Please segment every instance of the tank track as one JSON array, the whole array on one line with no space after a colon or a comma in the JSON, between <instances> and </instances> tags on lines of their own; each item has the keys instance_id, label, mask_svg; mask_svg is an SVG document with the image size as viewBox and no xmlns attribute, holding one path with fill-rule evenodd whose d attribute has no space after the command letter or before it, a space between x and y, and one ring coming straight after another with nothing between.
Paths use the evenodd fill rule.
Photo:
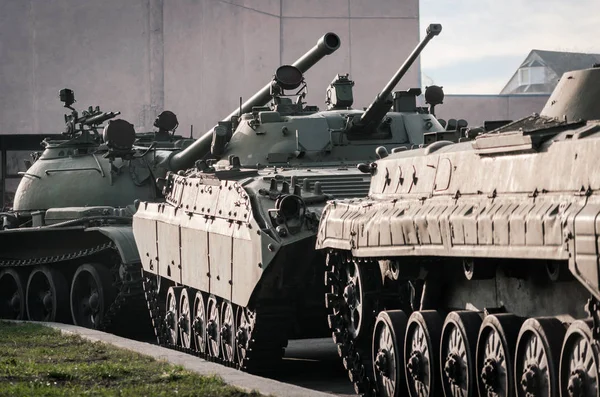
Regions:
<instances>
[{"instance_id":1,"label":"tank track","mask_svg":"<svg viewBox=\"0 0 600 397\"><path fill-rule=\"evenodd\" d=\"M168 342L167 329L165 318L165 290L158 292L155 280L157 276L142 270L142 282L150 316L158 345L199 357L207 361L217 363L232 368L252 373L263 373L272 371L283 356L284 350L287 345L287 334L283 338L281 333L289 323L285 308L280 308L256 314L249 340L246 356L242 364L225 360L220 357L211 356L208 352L202 352L196 349L179 346Z\"/></svg>"},{"instance_id":2,"label":"tank track","mask_svg":"<svg viewBox=\"0 0 600 397\"><path fill-rule=\"evenodd\" d=\"M353 338L349 331L350 323L345 313L349 309L340 297L344 288L341 271L343 264L351 261L351 256L335 251L327 256L325 279L326 286L330 288L330 292L325 295L325 304L329 310L328 319L328 324L331 331L333 340L337 347L338 354L342 358L342 362L354 387L356 394L367 397L371 397L376 395L375 385L373 376L371 356L371 328L366 333L367 337ZM371 307L375 307L377 302L371 302Z\"/></svg>"},{"instance_id":3,"label":"tank track","mask_svg":"<svg viewBox=\"0 0 600 397\"><path fill-rule=\"evenodd\" d=\"M124 306L129 306L143 298L143 292L139 276L139 270L141 266L139 263L129 264L124 264L120 260L116 260L114 266L110 269L113 276L113 285L117 292L115 299L106 311L101 324L99 324L98 329L104 331L109 329L113 321L124 308ZM48 265L80 259L103 253L112 253L114 257L119 258L118 250L113 241L97 245L97 246L59 255L47 256L25 259L13 260L0 260L0 268L11 267L28 267L40 265Z\"/></svg>"},{"instance_id":4,"label":"tank track","mask_svg":"<svg viewBox=\"0 0 600 397\"><path fill-rule=\"evenodd\" d=\"M94 255L111 249L116 251L116 247L112 241L107 243L101 244L94 247L59 255L39 257L27 259L9 260L0 260L0 267L18 267L40 265L44 265L48 264L68 261Z\"/></svg>"},{"instance_id":5,"label":"tank track","mask_svg":"<svg viewBox=\"0 0 600 397\"><path fill-rule=\"evenodd\" d=\"M550 315L520 316L504 309L494 307L480 311L454 310L450 308L422 309L431 306L421 285L413 285L414 296L396 305L392 303L406 297L403 292L395 296L390 295L388 290L383 288L374 293L368 285L362 292L363 298L362 305L368 304L364 315L375 318L375 324L368 323L357 337L353 336L353 325L348 315L351 307L345 271L350 263L364 270L378 268L375 258L354 258L349 252L332 250L327 257L325 283L329 290L324 299L329 312L328 323L344 366L357 394L362 396L393 395L457 396L487 393L491 395L575 395L585 397L596 396L600 364L600 302L592 296L584 306L588 317L569 319ZM386 328L394 334L387 337L399 342L392 348L403 348L400 378L394 378L394 385L389 388L384 381L391 382L387 364L389 348L382 329ZM422 371L425 351L435 352L428 360L433 363L425 380ZM411 335L412 343L407 342L403 336L404 330ZM421 309L416 304L415 297L420 299ZM545 365L545 372L537 371ZM397 329L402 332L397 339ZM374 347L377 336L378 348Z\"/></svg>"}]
</instances>

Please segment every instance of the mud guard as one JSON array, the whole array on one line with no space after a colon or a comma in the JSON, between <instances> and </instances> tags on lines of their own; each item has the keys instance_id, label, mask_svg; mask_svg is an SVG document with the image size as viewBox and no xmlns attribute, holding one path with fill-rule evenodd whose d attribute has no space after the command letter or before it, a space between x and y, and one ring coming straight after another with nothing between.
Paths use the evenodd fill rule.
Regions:
<instances>
[{"instance_id":1,"label":"mud guard","mask_svg":"<svg viewBox=\"0 0 600 397\"><path fill-rule=\"evenodd\" d=\"M93 232L100 232L114 242L119 252L122 261L126 264L139 263L140 259L133 234L133 230L131 226L104 226L102 227L97 227L87 228L86 231Z\"/></svg>"}]
</instances>

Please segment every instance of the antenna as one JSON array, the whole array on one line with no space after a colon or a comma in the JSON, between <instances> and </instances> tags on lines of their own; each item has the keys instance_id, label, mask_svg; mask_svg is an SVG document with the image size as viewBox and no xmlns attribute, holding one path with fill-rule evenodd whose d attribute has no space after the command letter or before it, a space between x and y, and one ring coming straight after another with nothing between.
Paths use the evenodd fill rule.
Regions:
<instances>
[{"instance_id":1,"label":"antenna","mask_svg":"<svg viewBox=\"0 0 600 397\"><path fill-rule=\"evenodd\" d=\"M190 139L193 139L193 124L191 124L190 127Z\"/></svg>"},{"instance_id":2,"label":"antenna","mask_svg":"<svg viewBox=\"0 0 600 397\"><path fill-rule=\"evenodd\" d=\"M240 96L239 99L239 113L238 117L241 117L242 113L242 96Z\"/></svg>"}]
</instances>

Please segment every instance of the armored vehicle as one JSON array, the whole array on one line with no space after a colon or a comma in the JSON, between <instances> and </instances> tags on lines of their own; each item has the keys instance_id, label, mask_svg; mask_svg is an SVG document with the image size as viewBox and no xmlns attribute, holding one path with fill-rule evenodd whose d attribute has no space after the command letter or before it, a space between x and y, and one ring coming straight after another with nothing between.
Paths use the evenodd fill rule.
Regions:
<instances>
[{"instance_id":1,"label":"armored vehicle","mask_svg":"<svg viewBox=\"0 0 600 397\"><path fill-rule=\"evenodd\" d=\"M62 134L44 139L41 144L43 151L33 153L16 191L12 208L0 214L2 229L0 233L0 317L4 318L67 322L88 327L105 329L112 325L144 321L150 330L147 314L135 317L135 313L144 313L145 305L140 278L140 266L131 231L134 199L156 200L162 196L153 179L165 174L156 161L156 153L178 151L192 140L172 134L177 126L176 116L168 111L161 113L155 122L158 132L136 134L132 125L123 119L114 119L120 112L102 112L98 106L79 112L72 106L75 101L73 90L62 89L59 96L71 113L65 116L65 129ZM125 316L121 315L123 308L131 308Z\"/></svg>"},{"instance_id":2,"label":"armored vehicle","mask_svg":"<svg viewBox=\"0 0 600 397\"><path fill-rule=\"evenodd\" d=\"M332 201L323 209L316 246L328 255L325 277L330 326L344 363L359 394L387 396L599 396L600 280L598 276L600 217L600 167L600 67L565 73L540 114L534 114L460 143L438 141L422 149L388 154L366 169L372 177L368 198Z\"/></svg>"},{"instance_id":3,"label":"armored vehicle","mask_svg":"<svg viewBox=\"0 0 600 397\"><path fill-rule=\"evenodd\" d=\"M330 198L362 197L367 194L370 176L355 168L360 161L375 161L374 149L383 144L408 149L449 134L428 110L416 108L417 89L396 92L390 99L393 89L428 42L441 31L441 25L430 25L426 36L366 111L353 109L352 82L347 75L337 75L327 90L325 111L304 104L305 84L301 71L292 64L278 68L270 87L271 106L257 106L239 115L232 125L223 123L214 128L210 152L184 173L169 173L164 183L165 203L141 202L133 219L134 234L142 261L147 299L159 343L188 351L249 371L269 370L281 356L289 338L326 333L326 319L322 297L325 291L323 285L324 257L313 250L322 208ZM442 92L436 86L425 95L433 106L441 101ZM190 150L196 143L176 156L188 161L200 156Z\"/></svg>"},{"instance_id":4,"label":"armored vehicle","mask_svg":"<svg viewBox=\"0 0 600 397\"><path fill-rule=\"evenodd\" d=\"M25 172L16 192L12 210L0 213L3 228L0 232L0 317L5 318L68 322L92 328L109 329L114 332L131 331L131 324L147 324L147 330L152 329L142 288L139 259L131 225L137 199L152 202L163 201L162 191L155 182L164 178L168 170L175 171L194 164L187 162L190 155L196 156L212 140L212 131L194 141L173 134L178 126L177 116L169 111L162 112L155 121L156 132L136 134L132 125L124 120L111 120L120 113L106 113L91 107L80 114L71 106L75 101L72 90L64 89L59 94L71 114L65 116L66 128L60 139L47 139L42 142L45 151L33 155L33 162ZM295 64L304 73L323 57L337 49L340 40L333 33L323 36L313 51L298 59ZM268 85L240 107L239 111L266 104L270 98ZM111 119L103 130L100 125ZM236 114L237 109L223 123Z\"/></svg>"}]
</instances>

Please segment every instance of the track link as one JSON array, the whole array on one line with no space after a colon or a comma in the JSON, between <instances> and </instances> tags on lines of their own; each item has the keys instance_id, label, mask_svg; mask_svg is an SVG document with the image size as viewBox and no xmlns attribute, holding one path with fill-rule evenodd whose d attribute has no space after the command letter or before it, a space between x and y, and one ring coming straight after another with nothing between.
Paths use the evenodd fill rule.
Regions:
<instances>
[{"instance_id":1,"label":"track link","mask_svg":"<svg viewBox=\"0 0 600 397\"><path fill-rule=\"evenodd\" d=\"M325 280L326 286L331 289L325 298L326 305L329 310L328 323L340 357L357 394L362 396L369 397L376 395L374 379L372 370L371 349L371 343L372 325L361 334L358 338L354 338L349 330L354 326L350 323L348 312L350 308L341 297L345 287L343 279L342 269L343 265L352 261L351 256L344 253L333 251L327 257ZM373 308L377 306L376 301L372 301L367 305Z\"/></svg>"}]
</instances>

